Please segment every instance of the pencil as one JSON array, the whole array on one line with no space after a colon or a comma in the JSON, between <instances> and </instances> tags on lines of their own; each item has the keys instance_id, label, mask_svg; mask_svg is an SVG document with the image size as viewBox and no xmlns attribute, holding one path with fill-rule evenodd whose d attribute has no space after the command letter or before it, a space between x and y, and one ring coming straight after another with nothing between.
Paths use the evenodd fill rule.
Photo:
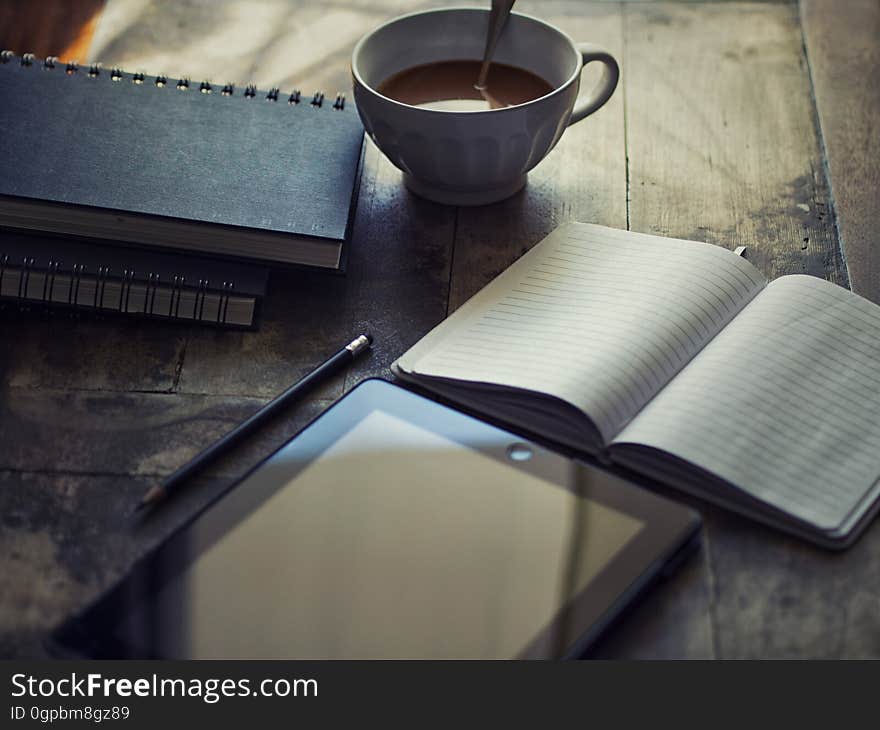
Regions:
<instances>
[{"instance_id":1,"label":"pencil","mask_svg":"<svg viewBox=\"0 0 880 730\"><path fill-rule=\"evenodd\" d=\"M136 513L165 498L170 493L179 488L184 481L230 450L235 444L255 430L268 419L297 399L314 386L326 380L368 349L372 343L372 336L363 333L297 382L293 384L251 416L217 441L174 472L162 482L149 488L133 511Z\"/></svg>"}]
</instances>

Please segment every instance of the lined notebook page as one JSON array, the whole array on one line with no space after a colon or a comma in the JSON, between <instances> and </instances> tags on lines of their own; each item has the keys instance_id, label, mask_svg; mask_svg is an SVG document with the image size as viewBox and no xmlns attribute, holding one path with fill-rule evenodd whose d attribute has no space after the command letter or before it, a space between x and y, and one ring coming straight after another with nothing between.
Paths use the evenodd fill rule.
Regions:
<instances>
[{"instance_id":1,"label":"lined notebook page","mask_svg":"<svg viewBox=\"0 0 880 730\"><path fill-rule=\"evenodd\" d=\"M400 359L396 365L403 373L501 385L549 394L571 403L593 419L606 444L765 284L758 271L742 258L726 250L707 244L658 237L574 222L557 229L468 302Z\"/></svg>"},{"instance_id":2,"label":"lined notebook page","mask_svg":"<svg viewBox=\"0 0 880 730\"><path fill-rule=\"evenodd\" d=\"M880 308L840 287L809 276L787 276L773 282L645 408L615 441L652 445L695 463L762 500L825 530L839 529L880 477Z\"/></svg>"}]
</instances>

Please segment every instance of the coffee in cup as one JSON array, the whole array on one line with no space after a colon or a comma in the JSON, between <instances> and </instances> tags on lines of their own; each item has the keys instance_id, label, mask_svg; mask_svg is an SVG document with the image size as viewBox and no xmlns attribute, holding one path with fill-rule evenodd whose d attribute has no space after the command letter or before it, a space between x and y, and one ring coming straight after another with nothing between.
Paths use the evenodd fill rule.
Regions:
<instances>
[{"instance_id":1,"label":"coffee in cup","mask_svg":"<svg viewBox=\"0 0 880 730\"><path fill-rule=\"evenodd\" d=\"M552 84L524 68L496 62L491 64L485 84L481 88L476 84L481 68L481 60L451 60L418 65L394 74L379 85L378 91L385 96L408 105L431 109L451 111L483 111L513 106L535 100L552 92Z\"/></svg>"}]
</instances>

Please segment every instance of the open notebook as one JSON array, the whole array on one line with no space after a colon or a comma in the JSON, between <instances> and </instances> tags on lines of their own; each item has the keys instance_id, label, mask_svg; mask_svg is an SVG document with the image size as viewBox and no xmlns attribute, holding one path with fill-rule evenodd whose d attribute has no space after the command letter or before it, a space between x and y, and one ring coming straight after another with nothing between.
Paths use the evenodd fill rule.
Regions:
<instances>
[{"instance_id":1,"label":"open notebook","mask_svg":"<svg viewBox=\"0 0 880 730\"><path fill-rule=\"evenodd\" d=\"M877 510L880 482L880 307L822 279L799 275L782 277L769 284L745 258L713 245L573 223L560 227L428 334L393 365L396 374L453 401L534 434L621 465L833 548L849 545Z\"/></svg>"}]
</instances>

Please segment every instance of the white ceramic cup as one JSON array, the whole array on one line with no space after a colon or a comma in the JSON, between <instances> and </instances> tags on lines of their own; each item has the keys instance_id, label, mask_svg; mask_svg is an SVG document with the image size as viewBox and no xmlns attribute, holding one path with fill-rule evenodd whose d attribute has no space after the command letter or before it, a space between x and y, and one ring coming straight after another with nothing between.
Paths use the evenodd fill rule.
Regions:
<instances>
[{"instance_id":1,"label":"white ceramic cup","mask_svg":"<svg viewBox=\"0 0 880 730\"><path fill-rule=\"evenodd\" d=\"M484 111L455 111L421 108L394 101L376 91L382 82L404 69L431 62L482 58L489 13L483 8L447 8L414 13L391 20L365 36L354 49L351 64L356 106L368 134L389 160L404 172L404 182L412 192L429 199L453 205L481 205L505 199L524 187L527 173L553 148L568 125L580 121L600 108L613 94L620 74L617 62L605 49L590 43L574 43L566 34L542 20L513 12L497 46L493 60L531 71L550 83L554 91L542 97L516 106ZM578 99L582 66L593 61L603 64L605 70L595 90Z\"/></svg>"}]
</instances>

